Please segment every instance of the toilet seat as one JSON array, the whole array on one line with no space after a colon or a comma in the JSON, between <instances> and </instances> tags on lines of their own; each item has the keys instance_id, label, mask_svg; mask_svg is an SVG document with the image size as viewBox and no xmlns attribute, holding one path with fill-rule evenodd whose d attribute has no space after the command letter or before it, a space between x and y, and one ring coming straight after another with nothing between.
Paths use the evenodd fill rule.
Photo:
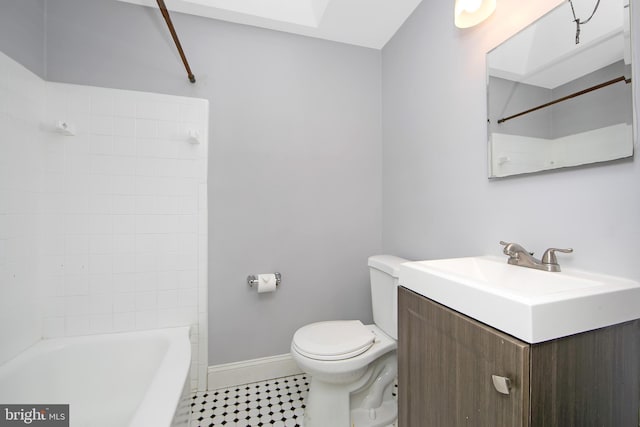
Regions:
<instances>
[{"instance_id":1,"label":"toilet seat","mask_svg":"<svg viewBox=\"0 0 640 427\"><path fill-rule=\"evenodd\" d=\"M293 337L292 346L299 354L312 359L326 361L343 360L355 357L367 351L374 343L376 339L375 333L364 325L358 320L351 320L347 321L326 321L309 324L297 330Z\"/></svg>"}]
</instances>

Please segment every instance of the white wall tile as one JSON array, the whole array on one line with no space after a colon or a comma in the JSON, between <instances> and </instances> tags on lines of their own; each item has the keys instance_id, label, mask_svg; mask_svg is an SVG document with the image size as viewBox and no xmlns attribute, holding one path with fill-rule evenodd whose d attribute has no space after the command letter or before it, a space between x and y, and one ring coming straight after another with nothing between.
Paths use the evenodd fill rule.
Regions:
<instances>
[{"instance_id":1,"label":"white wall tile","mask_svg":"<svg viewBox=\"0 0 640 427\"><path fill-rule=\"evenodd\" d=\"M68 235L86 235L90 232L89 225L89 216L85 214L68 214L64 216L64 232Z\"/></svg>"},{"instance_id":2,"label":"white wall tile","mask_svg":"<svg viewBox=\"0 0 640 427\"><path fill-rule=\"evenodd\" d=\"M80 255L88 253L89 243L89 237L86 235L66 235L63 240L64 242L64 253L67 255Z\"/></svg>"},{"instance_id":3,"label":"white wall tile","mask_svg":"<svg viewBox=\"0 0 640 427\"><path fill-rule=\"evenodd\" d=\"M178 290L159 290L157 294L157 303L158 309L163 309L174 308L178 306Z\"/></svg>"},{"instance_id":4,"label":"white wall tile","mask_svg":"<svg viewBox=\"0 0 640 427\"><path fill-rule=\"evenodd\" d=\"M42 311L42 315L45 319L49 317L64 317L65 313L65 297L55 297L47 298L43 302ZM62 327L64 324L62 322Z\"/></svg>"},{"instance_id":5,"label":"white wall tile","mask_svg":"<svg viewBox=\"0 0 640 427\"><path fill-rule=\"evenodd\" d=\"M100 115L113 116L114 112L114 95L112 91L92 91L91 96L91 114L96 115Z\"/></svg>"},{"instance_id":6,"label":"white wall tile","mask_svg":"<svg viewBox=\"0 0 640 427\"><path fill-rule=\"evenodd\" d=\"M43 233L39 233L39 244L37 250L39 256L50 255L64 255L64 250L65 238L63 234L49 234L43 235Z\"/></svg>"},{"instance_id":7,"label":"white wall tile","mask_svg":"<svg viewBox=\"0 0 640 427\"><path fill-rule=\"evenodd\" d=\"M87 215L87 219L88 227L87 232L91 234L98 234L113 235L113 215L105 213L100 213L96 214L95 213Z\"/></svg>"},{"instance_id":8,"label":"white wall tile","mask_svg":"<svg viewBox=\"0 0 640 427\"><path fill-rule=\"evenodd\" d=\"M152 310L157 308L157 292L151 291L144 292L136 292L135 297L135 306L137 312L141 311Z\"/></svg>"},{"instance_id":9,"label":"white wall tile","mask_svg":"<svg viewBox=\"0 0 640 427\"><path fill-rule=\"evenodd\" d=\"M135 272L129 272L125 273L113 273L113 293L125 293L134 292L136 288L137 277Z\"/></svg>"},{"instance_id":10,"label":"white wall tile","mask_svg":"<svg viewBox=\"0 0 640 427\"><path fill-rule=\"evenodd\" d=\"M45 317L43 321L43 338L52 338L61 337L65 335L65 319L62 315L57 317Z\"/></svg>"},{"instance_id":11,"label":"white wall tile","mask_svg":"<svg viewBox=\"0 0 640 427\"><path fill-rule=\"evenodd\" d=\"M135 311L135 328L139 330L148 329L152 329L157 327L157 311L153 310L147 311Z\"/></svg>"},{"instance_id":12,"label":"white wall tile","mask_svg":"<svg viewBox=\"0 0 640 427\"><path fill-rule=\"evenodd\" d=\"M122 136L116 134L113 138L113 154L121 156L136 156L137 151L136 146L136 141L135 137L131 136Z\"/></svg>"},{"instance_id":13,"label":"white wall tile","mask_svg":"<svg viewBox=\"0 0 640 427\"><path fill-rule=\"evenodd\" d=\"M80 295L74 296L67 295L65 298L65 314L67 317L71 316L75 316L84 315L89 313L89 300L88 296L84 295Z\"/></svg>"},{"instance_id":14,"label":"white wall tile","mask_svg":"<svg viewBox=\"0 0 640 427\"><path fill-rule=\"evenodd\" d=\"M89 254L113 254L114 250L114 238L112 233L102 235L96 235L88 237L88 250Z\"/></svg>"},{"instance_id":15,"label":"white wall tile","mask_svg":"<svg viewBox=\"0 0 640 427\"><path fill-rule=\"evenodd\" d=\"M113 286L113 274L89 274L89 291L90 295L95 295L110 294L114 291Z\"/></svg>"},{"instance_id":16,"label":"white wall tile","mask_svg":"<svg viewBox=\"0 0 640 427\"><path fill-rule=\"evenodd\" d=\"M113 117L113 135L121 137L135 137L136 133L136 126L135 119L128 117Z\"/></svg>"},{"instance_id":17,"label":"white wall tile","mask_svg":"<svg viewBox=\"0 0 640 427\"><path fill-rule=\"evenodd\" d=\"M127 312L125 313L115 313L113 317L113 325L114 331L122 332L125 331L131 331L135 329L135 313L131 312Z\"/></svg>"},{"instance_id":18,"label":"white wall tile","mask_svg":"<svg viewBox=\"0 0 640 427\"><path fill-rule=\"evenodd\" d=\"M111 194L130 195L135 195L135 176L110 176L111 188Z\"/></svg>"},{"instance_id":19,"label":"white wall tile","mask_svg":"<svg viewBox=\"0 0 640 427\"><path fill-rule=\"evenodd\" d=\"M72 296L89 295L89 276L86 274L69 274L65 275L64 294L68 296Z\"/></svg>"},{"instance_id":20,"label":"white wall tile","mask_svg":"<svg viewBox=\"0 0 640 427\"><path fill-rule=\"evenodd\" d=\"M87 203L86 212L89 214L109 213L110 214L114 213L113 210L113 202L114 196L107 194L87 194L86 199Z\"/></svg>"},{"instance_id":21,"label":"white wall tile","mask_svg":"<svg viewBox=\"0 0 640 427\"><path fill-rule=\"evenodd\" d=\"M39 260L41 273L46 277L49 276L64 275L64 255L45 255Z\"/></svg>"},{"instance_id":22,"label":"white wall tile","mask_svg":"<svg viewBox=\"0 0 640 427\"><path fill-rule=\"evenodd\" d=\"M180 278L182 272L174 270L170 270L166 271L159 271L158 276L157 288L160 290L177 290L180 286Z\"/></svg>"},{"instance_id":23,"label":"white wall tile","mask_svg":"<svg viewBox=\"0 0 640 427\"><path fill-rule=\"evenodd\" d=\"M178 305L182 307L197 307L198 301L198 293L197 289L180 289L178 297Z\"/></svg>"},{"instance_id":24,"label":"white wall tile","mask_svg":"<svg viewBox=\"0 0 640 427\"><path fill-rule=\"evenodd\" d=\"M111 253L96 253L88 255L88 270L91 275L100 275L111 274L115 268L113 267L114 261L114 255Z\"/></svg>"},{"instance_id":25,"label":"white wall tile","mask_svg":"<svg viewBox=\"0 0 640 427\"><path fill-rule=\"evenodd\" d=\"M135 257L135 264L136 272L144 273L149 272L155 272L158 270L157 255L155 254L137 254Z\"/></svg>"},{"instance_id":26,"label":"white wall tile","mask_svg":"<svg viewBox=\"0 0 640 427\"><path fill-rule=\"evenodd\" d=\"M135 118L136 114L136 106L135 95L129 92L117 91L114 96L114 116L118 117L122 117Z\"/></svg>"},{"instance_id":27,"label":"white wall tile","mask_svg":"<svg viewBox=\"0 0 640 427\"><path fill-rule=\"evenodd\" d=\"M90 317L87 315L66 315L65 318L65 335L70 336L87 335L91 333L90 322Z\"/></svg>"},{"instance_id":28,"label":"white wall tile","mask_svg":"<svg viewBox=\"0 0 640 427\"><path fill-rule=\"evenodd\" d=\"M70 277L80 275L87 275L89 271L89 256L85 253L86 254L70 255L65 255L64 260L64 264L63 268L66 275Z\"/></svg>"},{"instance_id":29,"label":"white wall tile","mask_svg":"<svg viewBox=\"0 0 640 427\"><path fill-rule=\"evenodd\" d=\"M135 249L136 235L132 233L128 234L114 234L113 238L114 250L114 254L134 253Z\"/></svg>"},{"instance_id":30,"label":"white wall tile","mask_svg":"<svg viewBox=\"0 0 640 427\"><path fill-rule=\"evenodd\" d=\"M113 312L113 296L108 294L101 295L91 295L89 298L89 312L93 314L99 314L103 315L107 314L111 315Z\"/></svg>"},{"instance_id":31,"label":"white wall tile","mask_svg":"<svg viewBox=\"0 0 640 427\"><path fill-rule=\"evenodd\" d=\"M61 95L67 100L67 113L78 113L85 114L91 111L91 98L89 93L85 91L83 87L78 86L66 85L67 91Z\"/></svg>"},{"instance_id":32,"label":"white wall tile","mask_svg":"<svg viewBox=\"0 0 640 427\"><path fill-rule=\"evenodd\" d=\"M135 123L136 135L137 138L148 139L152 139L157 138L158 134L158 123L156 120L142 119L136 119Z\"/></svg>"},{"instance_id":33,"label":"white wall tile","mask_svg":"<svg viewBox=\"0 0 640 427\"><path fill-rule=\"evenodd\" d=\"M163 121L165 120L157 122L157 137L161 139L170 140L187 140L188 134L184 133L184 134L180 131L182 130L179 123L174 121Z\"/></svg>"},{"instance_id":34,"label":"white wall tile","mask_svg":"<svg viewBox=\"0 0 640 427\"><path fill-rule=\"evenodd\" d=\"M135 311L136 306L135 303L135 293L120 293L113 296L113 309L114 313L122 313L131 312Z\"/></svg>"},{"instance_id":35,"label":"white wall tile","mask_svg":"<svg viewBox=\"0 0 640 427\"><path fill-rule=\"evenodd\" d=\"M94 135L106 135L113 136L114 132L114 120L113 116L92 115L91 118L90 133Z\"/></svg>"},{"instance_id":36,"label":"white wall tile","mask_svg":"<svg viewBox=\"0 0 640 427\"><path fill-rule=\"evenodd\" d=\"M134 175L136 163L134 157L105 155L93 155L88 157L91 165L91 170L93 174L116 175Z\"/></svg>"},{"instance_id":37,"label":"white wall tile","mask_svg":"<svg viewBox=\"0 0 640 427\"><path fill-rule=\"evenodd\" d=\"M136 213L135 206L135 196L131 195L116 194L112 196L113 205L112 203L112 213L116 215L124 215L128 214L130 215ZM115 217L114 219L114 233L115 231Z\"/></svg>"},{"instance_id":38,"label":"white wall tile","mask_svg":"<svg viewBox=\"0 0 640 427\"><path fill-rule=\"evenodd\" d=\"M42 337L58 337L183 325L192 325L198 330L199 312L206 309L206 298L197 285L200 276L206 276L206 265L196 263L204 249L195 236L200 226L195 212L206 208L206 137L198 147L187 141L187 127L197 128L206 134L207 104L179 97L44 82L0 53L0 70L12 69L11 73L0 72L0 132L10 137L0 140L0 280L0 335L3 339L0 363ZM50 132L56 120L65 120L76 125L76 136L64 136ZM195 334L196 361L206 364L206 336ZM1 325L21 325L19 334ZM38 294L37 303L27 303L27 296ZM12 272L20 272L13 281L8 280Z\"/></svg>"},{"instance_id":39,"label":"white wall tile","mask_svg":"<svg viewBox=\"0 0 640 427\"><path fill-rule=\"evenodd\" d=\"M92 154L96 154L109 155L114 153L114 138L111 133L93 133L89 138L88 152Z\"/></svg>"},{"instance_id":40,"label":"white wall tile","mask_svg":"<svg viewBox=\"0 0 640 427\"><path fill-rule=\"evenodd\" d=\"M114 331L113 324L114 322L113 315L109 314L97 314L89 316L90 329L90 333L93 334L109 333Z\"/></svg>"},{"instance_id":41,"label":"white wall tile","mask_svg":"<svg viewBox=\"0 0 640 427\"><path fill-rule=\"evenodd\" d=\"M136 105L136 117L146 119L156 119L158 115L159 106L157 102L139 100Z\"/></svg>"},{"instance_id":42,"label":"white wall tile","mask_svg":"<svg viewBox=\"0 0 640 427\"><path fill-rule=\"evenodd\" d=\"M46 307L49 303L49 299L46 297L64 297L65 293L65 277L61 275L56 276L52 275L47 278L46 282L40 283L41 292L44 293L40 296L44 297L44 306ZM64 314L64 310L58 314L62 315ZM62 299L62 304L64 302Z\"/></svg>"},{"instance_id":43,"label":"white wall tile","mask_svg":"<svg viewBox=\"0 0 640 427\"><path fill-rule=\"evenodd\" d=\"M136 231L136 215L123 215L119 214L113 216L113 231L114 235L135 235Z\"/></svg>"},{"instance_id":44,"label":"white wall tile","mask_svg":"<svg viewBox=\"0 0 640 427\"><path fill-rule=\"evenodd\" d=\"M136 266L135 257L128 253L114 253L112 259L112 272L117 274L124 273L136 273Z\"/></svg>"},{"instance_id":45,"label":"white wall tile","mask_svg":"<svg viewBox=\"0 0 640 427\"><path fill-rule=\"evenodd\" d=\"M87 144L87 153L68 153L66 157L66 161L64 173L66 173L65 179L66 191L74 193L86 193L88 190L88 182L78 180L90 172L90 163L88 159L89 144Z\"/></svg>"},{"instance_id":46,"label":"white wall tile","mask_svg":"<svg viewBox=\"0 0 640 427\"><path fill-rule=\"evenodd\" d=\"M135 282L134 286L136 291L154 291L157 289L158 275L159 273L156 271L149 271L145 272L136 272L134 276L135 278Z\"/></svg>"},{"instance_id":47,"label":"white wall tile","mask_svg":"<svg viewBox=\"0 0 640 427\"><path fill-rule=\"evenodd\" d=\"M178 121L180 118L180 104L175 102L160 102L156 105L158 106L156 119L157 118L160 120L169 120Z\"/></svg>"}]
</instances>

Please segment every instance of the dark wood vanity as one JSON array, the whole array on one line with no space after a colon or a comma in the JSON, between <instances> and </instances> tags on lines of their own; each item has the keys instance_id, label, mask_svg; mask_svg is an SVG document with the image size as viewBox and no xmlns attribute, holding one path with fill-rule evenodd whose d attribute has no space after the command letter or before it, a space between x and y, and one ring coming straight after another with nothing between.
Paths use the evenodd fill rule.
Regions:
<instances>
[{"instance_id":1,"label":"dark wood vanity","mask_svg":"<svg viewBox=\"0 0 640 427\"><path fill-rule=\"evenodd\" d=\"M461 426L484 427L640 427L640 319L536 344L526 343L437 303L408 289L399 287L399 325L398 355L399 375L399 427L454 427ZM509 378L510 384L509 394L502 394L493 386L492 375Z\"/></svg>"}]
</instances>

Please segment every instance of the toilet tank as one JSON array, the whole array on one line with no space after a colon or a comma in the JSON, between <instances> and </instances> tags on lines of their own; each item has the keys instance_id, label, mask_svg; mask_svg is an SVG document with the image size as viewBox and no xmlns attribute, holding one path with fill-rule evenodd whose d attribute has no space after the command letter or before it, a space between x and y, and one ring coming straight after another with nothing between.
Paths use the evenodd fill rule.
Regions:
<instances>
[{"instance_id":1,"label":"toilet tank","mask_svg":"<svg viewBox=\"0 0 640 427\"><path fill-rule=\"evenodd\" d=\"M397 340L397 293L399 265L409 260L390 255L377 255L368 258L368 263L370 274L370 279L372 303L373 318L376 325L391 337Z\"/></svg>"}]
</instances>

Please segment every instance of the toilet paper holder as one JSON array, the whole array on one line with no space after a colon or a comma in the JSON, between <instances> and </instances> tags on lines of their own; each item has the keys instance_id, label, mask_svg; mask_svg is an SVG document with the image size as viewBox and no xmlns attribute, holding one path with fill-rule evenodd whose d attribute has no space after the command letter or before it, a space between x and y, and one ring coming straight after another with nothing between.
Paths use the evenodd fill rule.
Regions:
<instances>
[{"instance_id":1,"label":"toilet paper holder","mask_svg":"<svg viewBox=\"0 0 640 427\"><path fill-rule=\"evenodd\" d=\"M247 277L247 284L251 287L258 284L258 276L256 275L250 275L248 276ZM279 286L281 282L281 275L278 271L274 273L276 280L276 286Z\"/></svg>"}]
</instances>

